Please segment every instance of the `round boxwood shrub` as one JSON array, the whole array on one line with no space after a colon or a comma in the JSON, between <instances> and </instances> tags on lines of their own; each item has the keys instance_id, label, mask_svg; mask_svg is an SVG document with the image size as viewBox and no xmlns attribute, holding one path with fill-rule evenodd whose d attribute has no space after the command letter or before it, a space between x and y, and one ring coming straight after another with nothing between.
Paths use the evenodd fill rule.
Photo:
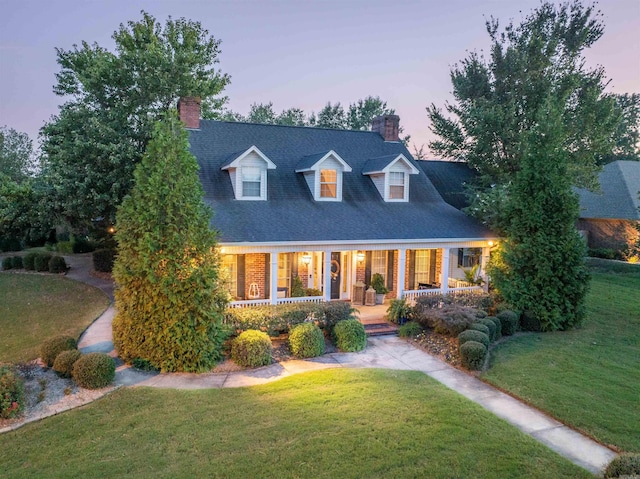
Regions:
<instances>
[{"instance_id":1,"label":"round boxwood shrub","mask_svg":"<svg viewBox=\"0 0 640 479\"><path fill-rule=\"evenodd\" d=\"M501 322L497 317L493 316L490 316L486 318L492 321L496 327L495 338L496 340L501 338L502 336L502 327Z\"/></svg>"},{"instance_id":2,"label":"round boxwood shrub","mask_svg":"<svg viewBox=\"0 0 640 479\"><path fill-rule=\"evenodd\" d=\"M12 268L15 269L22 269L23 267L23 260L21 256L15 256L11 258Z\"/></svg>"},{"instance_id":3,"label":"round boxwood shrub","mask_svg":"<svg viewBox=\"0 0 640 479\"><path fill-rule=\"evenodd\" d=\"M640 476L640 454L636 453L625 453L616 457L609 463L604 472L604 478L618 478L626 476Z\"/></svg>"},{"instance_id":4,"label":"round boxwood shrub","mask_svg":"<svg viewBox=\"0 0 640 479\"><path fill-rule=\"evenodd\" d=\"M45 340L40 347L40 356L42 360L48 367L52 367L57 356L64 351L77 349L77 343L74 338L62 335Z\"/></svg>"},{"instance_id":5,"label":"round boxwood shrub","mask_svg":"<svg viewBox=\"0 0 640 479\"><path fill-rule=\"evenodd\" d=\"M477 323L473 323L469 326L468 330L474 330L479 331L485 334L486 334L488 338L490 335L490 331L488 327L482 323L476 322Z\"/></svg>"},{"instance_id":6,"label":"round boxwood shrub","mask_svg":"<svg viewBox=\"0 0 640 479\"><path fill-rule=\"evenodd\" d=\"M24 387L23 380L12 369L7 366L0 366L0 418L7 419L19 416L24 407Z\"/></svg>"},{"instance_id":7,"label":"round boxwood shrub","mask_svg":"<svg viewBox=\"0 0 640 479\"><path fill-rule=\"evenodd\" d=\"M489 346L490 342L489 336L483 332L475 330L470 329L462 332L458 336L458 343L460 347L465 343L469 341L479 342L480 343L487 347Z\"/></svg>"},{"instance_id":8,"label":"round boxwood shrub","mask_svg":"<svg viewBox=\"0 0 640 479\"><path fill-rule=\"evenodd\" d=\"M99 272L111 273L112 271L115 258L115 251L112 249L101 249L93 252L92 254L94 269Z\"/></svg>"},{"instance_id":9,"label":"round boxwood shrub","mask_svg":"<svg viewBox=\"0 0 640 479\"><path fill-rule=\"evenodd\" d=\"M516 331L518 326L518 315L513 311L509 310L505 310L496 315L499 320L500 320L502 328L501 329L503 336L509 336L513 335Z\"/></svg>"},{"instance_id":10,"label":"round boxwood shrub","mask_svg":"<svg viewBox=\"0 0 640 479\"><path fill-rule=\"evenodd\" d=\"M474 341L467 341L460 346L461 365L470 370L478 370L482 368L487 354L487 348L481 343Z\"/></svg>"},{"instance_id":11,"label":"round boxwood shrub","mask_svg":"<svg viewBox=\"0 0 640 479\"><path fill-rule=\"evenodd\" d=\"M415 337L422 332L422 328L418 322L410 321L399 327L398 332L399 337Z\"/></svg>"},{"instance_id":12,"label":"round boxwood shrub","mask_svg":"<svg viewBox=\"0 0 640 479\"><path fill-rule=\"evenodd\" d=\"M272 343L268 335L262 331L252 330L247 330L242 333L233 341L231 349L231 358L238 364L245 367L257 367L267 365L271 363L272 347Z\"/></svg>"},{"instance_id":13,"label":"round boxwood shrub","mask_svg":"<svg viewBox=\"0 0 640 479\"><path fill-rule=\"evenodd\" d=\"M61 256L54 256L50 258L49 267L49 272L54 274L63 273L67 271L67 265L65 259Z\"/></svg>"},{"instance_id":14,"label":"round boxwood shrub","mask_svg":"<svg viewBox=\"0 0 640 479\"><path fill-rule=\"evenodd\" d=\"M361 351L366 347L367 337L363 324L356 319L348 319L337 323L333 330L333 334L336 345L341 351L350 352Z\"/></svg>"},{"instance_id":15,"label":"round boxwood shrub","mask_svg":"<svg viewBox=\"0 0 640 479\"><path fill-rule=\"evenodd\" d=\"M288 340L290 349L293 355L299 358L307 358L321 356L325 350L325 345L324 336L321 330L313 323L303 323L294 327L290 332Z\"/></svg>"},{"instance_id":16,"label":"round boxwood shrub","mask_svg":"<svg viewBox=\"0 0 640 479\"><path fill-rule=\"evenodd\" d=\"M26 270L35 270L35 259L38 255L38 253L34 252L30 252L23 256L23 265Z\"/></svg>"},{"instance_id":17,"label":"round boxwood shrub","mask_svg":"<svg viewBox=\"0 0 640 479\"><path fill-rule=\"evenodd\" d=\"M70 378L72 375L73 369L75 362L83 355L80 351L76 349L69 350L63 351L55 358L53 365L53 370L61 377L66 378Z\"/></svg>"},{"instance_id":18,"label":"round boxwood shrub","mask_svg":"<svg viewBox=\"0 0 640 479\"><path fill-rule=\"evenodd\" d=\"M35 256L34 263L34 267L35 271L42 272L49 272L49 263L53 255L46 253L40 253Z\"/></svg>"},{"instance_id":19,"label":"round boxwood shrub","mask_svg":"<svg viewBox=\"0 0 640 479\"><path fill-rule=\"evenodd\" d=\"M93 352L80 357L75 363L72 374L73 378L79 386L89 389L96 389L108 386L115 379L115 360L105 353Z\"/></svg>"},{"instance_id":20,"label":"round boxwood shrub","mask_svg":"<svg viewBox=\"0 0 640 479\"><path fill-rule=\"evenodd\" d=\"M2 269L5 270L9 270L13 268L13 262L11 257L4 257L2 261Z\"/></svg>"},{"instance_id":21,"label":"round boxwood shrub","mask_svg":"<svg viewBox=\"0 0 640 479\"><path fill-rule=\"evenodd\" d=\"M488 327L490 332L489 337L491 342L495 341L496 339L496 326L494 322L488 318L483 318L478 320L478 322Z\"/></svg>"}]
</instances>

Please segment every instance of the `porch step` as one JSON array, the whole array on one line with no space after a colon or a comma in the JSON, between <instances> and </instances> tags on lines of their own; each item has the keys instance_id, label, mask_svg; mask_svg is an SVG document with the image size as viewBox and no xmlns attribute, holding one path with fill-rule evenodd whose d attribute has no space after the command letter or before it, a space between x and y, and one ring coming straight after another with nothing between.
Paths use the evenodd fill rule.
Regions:
<instances>
[{"instance_id":1,"label":"porch step","mask_svg":"<svg viewBox=\"0 0 640 479\"><path fill-rule=\"evenodd\" d=\"M369 336L376 336L393 334L397 334L398 328L396 325L385 322L381 322L383 323L364 324L366 334Z\"/></svg>"}]
</instances>

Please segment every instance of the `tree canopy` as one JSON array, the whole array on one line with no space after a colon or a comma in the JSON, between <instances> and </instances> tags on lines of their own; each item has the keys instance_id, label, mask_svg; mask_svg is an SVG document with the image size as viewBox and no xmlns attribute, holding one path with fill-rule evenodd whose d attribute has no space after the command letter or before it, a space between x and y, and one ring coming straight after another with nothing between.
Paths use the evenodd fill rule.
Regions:
<instances>
[{"instance_id":1,"label":"tree canopy","mask_svg":"<svg viewBox=\"0 0 640 479\"><path fill-rule=\"evenodd\" d=\"M3 175L10 180L17 182L23 181L33 173L34 166L32 141L26 133L20 132L3 125L0 129L0 175Z\"/></svg>"},{"instance_id":2,"label":"tree canopy","mask_svg":"<svg viewBox=\"0 0 640 479\"><path fill-rule=\"evenodd\" d=\"M54 211L76 229L85 227L98 217L112 223L115 219L115 209L132 186L132 173L151 137L152 125L183 96L200 96L210 112L220 110L225 99L218 96L229 82L229 77L215 68L219 60L220 42L212 37L199 23L182 18L175 20L169 18L163 26L143 10L141 20L121 25L114 33L115 51L111 52L95 43L84 42L68 51L56 49L60 71L56 76L55 94L68 99L59 112L42 130L43 171L51 187L50 195Z\"/></svg>"},{"instance_id":3,"label":"tree canopy","mask_svg":"<svg viewBox=\"0 0 640 479\"><path fill-rule=\"evenodd\" d=\"M530 315L542 330L568 329L582 321L588 277L584 262L585 246L575 228L578 212L578 203L572 185L594 185L601 158L612 151L622 114L614 95L605 93L605 74L602 68L586 69L583 53L601 37L604 28L598 11L574 1L560 5L544 2L517 25L510 23L501 31L498 20L492 18L485 24L492 43L489 60L474 52L452 69L451 77L455 102L445 106L448 116L432 104L428 109L432 130L439 138L429 145L436 153L454 160L465 161L479 173L468 211L503 235L505 239L493 256L490 271L494 285L513 307Z\"/></svg>"},{"instance_id":4,"label":"tree canopy","mask_svg":"<svg viewBox=\"0 0 640 479\"><path fill-rule=\"evenodd\" d=\"M139 358L164 371L205 371L210 369L221 356L223 336L221 322L228 295L219 278L219 257L216 247L216 234L208 227L212 211L203 203L203 190L199 179L196 159L189 152L187 133L174 112L157 123L152 139L134 173L135 183L129 195L125 197L117 212L116 235L118 254L112 271L118 287L115 293L117 312L113 322L114 344L120 356L127 361Z\"/></svg>"},{"instance_id":5,"label":"tree canopy","mask_svg":"<svg viewBox=\"0 0 640 479\"><path fill-rule=\"evenodd\" d=\"M621 115L614 96L603 91L607 83L603 68L587 69L582 54L601 37L604 28L599 13L576 1L558 6L545 1L518 25L510 23L501 31L497 19L492 18L485 24L491 39L490 56L488 60L474 51L451 70L454 102L445 106L446 114L432 104L428 110L432 130L439 138L429 144L434 153L453 160L464 161L479 172L478 189L472 195L472 210L481 218L489 217L491 226L499 227L500 200L514 176L521 169L528 133L537 126L540 110L549 100L559 107L563 126L563 135L559 144L568 154L568 172L574 185L590 186L595 184L599 157L612 151L615 131L618 127Z\"/></svg>"}]
</instances>

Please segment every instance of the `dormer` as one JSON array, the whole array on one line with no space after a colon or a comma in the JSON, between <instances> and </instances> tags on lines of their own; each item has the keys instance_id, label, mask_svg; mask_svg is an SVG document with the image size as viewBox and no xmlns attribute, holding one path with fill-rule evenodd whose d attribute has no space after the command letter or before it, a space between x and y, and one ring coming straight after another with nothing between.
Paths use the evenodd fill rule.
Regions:
<instances>
[{"instance_id":1,"label":"dormer","mask_svg":"<svg viewBox=\"0 0 640 479\"><path fill-rule=\"evenodd\" d=\"M230 177L236 200L267 200L267 170L276 168L275 164L254 145L242 153L231 155L228 161L221 169L229 172Z\"/></svg>"},{"instance_id":2,"label":"dormer","mask_svg":"<svg viewBox=\"0 0 640 479\"><path fill-rule=\"evenodd\" d=\"M316 201L342 201L342 195L343 173L352 171L352 169L339 155L332 150L327 152L311 155L302 158L296 167L296 173L302 173L313 196Z\"/></svg>"},{"instance_id":3,"label":"dormer","mask_svg":"<svg viewBox=\"0 0 640 479\"><path fill-rule=\"evenodd\" d=\"M385 202L409 202L409 175L418 174L418 169L402 154L397 155L390 155L368 160L361 174L370 176L379 193Z\"/></svg>"}]
</instances>

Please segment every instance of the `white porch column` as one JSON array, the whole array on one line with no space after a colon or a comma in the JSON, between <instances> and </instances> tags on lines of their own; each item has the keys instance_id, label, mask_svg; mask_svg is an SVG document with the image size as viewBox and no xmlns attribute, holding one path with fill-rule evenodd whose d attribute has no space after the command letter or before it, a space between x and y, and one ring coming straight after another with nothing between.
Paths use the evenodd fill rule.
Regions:
<instances>
[{"instance_id":1,"label":"white porch column","mask_svg":"<svg viewBox=\"0 0 640 479\"><path fill-rule=\"evenodd\" d=\"M448 284L449 277L450 271L450 248L442 248L441 283L442 294L447 294L449 289Z\"/></svg>"},{"instance_id":2,"label":"white porch column","mask_svg":"<svg viewBox=\"0 0 640 479\"><path fill-rule=\"evenodd\" d=\"M324 261L323 282L324 288L323 292L325 301L331 301L331 250L327 251L324 251Z\"/></svg>"},{"instance_id":3,"label":"white porch column","mask_svg":"<svg viewBox=\"0 0 640 479\"><path fill-rule=\"evenodd\" d=\"M278 277L278 252L270 252L271 263L270 281L270 296L271 304L277 304L277 299Z\"/></svg>"},{"instance_id":4,"label":"white porch column","mask_svg":"<svg viewBox=\"0 0 640 479\"><path fill-rule=\"evenodd\" d=\"M489 285L489 278L486 272L486 267L490 259L490 247L483 247L482 252L480 277L484 280L483 287L484 291L488 293Z\"/></svg>"},{"instance_id":5,"label":"white porch column","mask_svg":"<svg viewBox=\"0 0 640 479\"><path fill-rule=\"evenodd\" d=\"M406 249L399 249L398 269L397 278L397 290L396 295L398 299L401 299L404 291L405 283L406 258Z\"/></svg>"}]
</instances>

